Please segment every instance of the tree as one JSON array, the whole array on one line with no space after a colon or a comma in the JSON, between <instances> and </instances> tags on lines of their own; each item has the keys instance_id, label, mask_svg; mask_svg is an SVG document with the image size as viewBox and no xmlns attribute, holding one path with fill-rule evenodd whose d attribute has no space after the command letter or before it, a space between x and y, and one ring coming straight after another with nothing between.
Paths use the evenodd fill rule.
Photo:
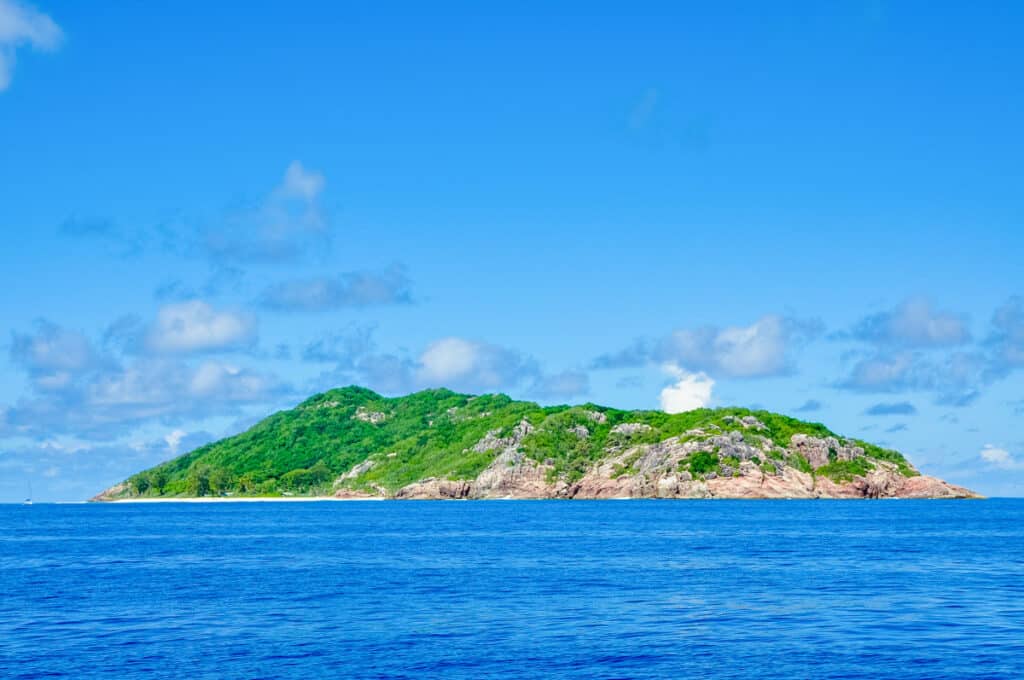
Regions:
<instances>
[{"instance_id":1,"label":"tree","mask_svg":"<svg viewBox=\"0 0 1024 680\"><path fill-rule=\"evenodd\" d=\"M158 493L162 494L165 487L169 480L168 472L164 469L159 467L152 471L150 478L153 487L155 487Z\"/></svg>"},{"instance_id":2,"label":"tree","mask_svg":"<svg viewBox=\"0 0 1024 680\"><path fill-rule=\"evenodd\" d=\"M134 476L131 480L131 485L137 495L143 495L151 487L151 481L149 475L144 473Z\"/></svg>"},{"instance_id":3,"label":"tree","mask_svg":"<svg viewBox=\"0 0 1024 680\"><path fill-rule=\"evenodd\" d=\"M199 497L208 495L211 490L210 479L209 477L210 473L209 468L202 467L200 468L195 468L191 471L187 480L187 490L189 495Z\"/></svg>"},{"instance_id":4,"label":"tree","mask_svg":"<svg viewBox=\"0 0 1024 680\"><path fill-rule=\"evenodd\" d=\"M238 488L241 493L253 493L256 489L257 485L253 473L245 473L238 479Z\"/></svg>"},{"instance_id":5,"label":"tree","mask_svg":"<svg viewBox=\"0 0 1024 680\"><path fill-rule=\"evenodd\" d=\"M209 477L211 489L215 492L222 492L226 490L230 487L230 475L227 470L220 468L216 468L210 473Z\"/></svg>"}]
</instances>

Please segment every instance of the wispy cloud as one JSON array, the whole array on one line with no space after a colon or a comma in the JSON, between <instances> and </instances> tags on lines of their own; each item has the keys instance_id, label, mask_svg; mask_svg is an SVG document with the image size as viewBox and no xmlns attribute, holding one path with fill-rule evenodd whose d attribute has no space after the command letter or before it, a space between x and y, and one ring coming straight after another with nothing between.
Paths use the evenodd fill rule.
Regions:
<instances>
[{"instance_id":1,"label":"wispy cloud","mask_svg":"<svg viewBox=\"0 0 1024 680\"><path fill-rule=\"evenodd\" d=\"M993 352L991 371L995 376L1003 376L1016 369L1024 367L1024 297L1014 296L996 310L991 321L991 331L986 343Z\"/></svg>"},{"instance_id":2,"label":"wispy cloud","mask_svg":"<svg viewBox=\"0 0 1024 680\"><path fill-rule=\"evenodd\" d=\"M301 356L304 361L319 363L334 363L346 369L354 368L358 361L370 355L375 347L373 336L374 328L367 326L352 326L322 337L306 344L302 351Z\"/></svg>"},{"instance_id":3,"label":"wispy cloud","mask_svg":"<svg viewBox=\"0 0 1024 680\"><path fill-rule=\"evenodd\" d=\"M792 372L794 365L793 355L796 348L820 334L822 325L815 321L805 321L774 315L767 315L748 326L715 327L709 326L693 329L679 329L668 336L657 340L639 340L623 350L600 356L591 365L599 369L634 367L650 364L672 364L688 371L704 372L712 376L744 378L755 378L782 375Z\"/></svg>"},{"instance_id":4,"label":"wispy cloud","mask_svg":"<svg viewBox=\"0 0 1024 680\"><path fill-rule=\"evenodd\" d=\"M16 60L16 50L26 46L39 51L55 51L63 41L63 33L59 26L47 15L39 11L30 5L13 0L0 0L0 93L10 87Z\"/></svg>"},{"instance_id":5,"label":"wispy cloud","mask_svg":"<svg viewBox=\"0 0 1024 680\"><path fill-rule=\"evenodd\" d=\"M208 255L221 262L242 262L277 261L294 259L316 245L322 245L329 239L328 220L319 199L327 181L322 174L308 169L300 161L293 161L288 167L280 184L253 208L231 214L221 224L202 230L199 243Z\"/></svg>"},{"instance_id":6,"label":"wispy cloud","mask_svg":"<svg viewBox=\"0 0 1024 680\"><path fill-rule=\"evenodd\" d=\"M912 403L904 401L905 402L885 402L875 404L868 408L864 411L865 415L874 416L909 415L916 415L917 409Z\"/></svg>"},{"instance_id":7,"label":"wispy cloud","mask_svg":"<svg viewBox=\"0 0 1024 680\"><path fill-rule=\"evenodd\" d=\"M1014 455L1004 448L995 446L987 443L979 453L980 458L987 464L992 467L1003 470L1024 470L1024 459Z\"/></svg>"},{"instance_id":8,"label":"wispy cloud","mask_svg":"<svg viewBox=\"0 0 1024 680\"><path fill-rule=\"evenodd\" d=\"M864 318L849 331L836 334L836 338L857 340L878 345L914 348L955 346L969 342L971 338L965 317L949 312L934 309L929 301L923 298L912 298L891 309Z\"/></svg>"},{"instance_id":9,"label":"wispy cloud","mask_svg":"<svg viewBox=\"0 0 1024 680\"><path fill-rule=\"evenodd\" d=\"M0 409L0 436L49 437L56 433L73 433L80 437L102 439L123 435L126 427L148 422L178 423L183 419L235 413L241 405L266 402L279 397L287 387L270 374L246 368L233 361L208 359L195 363L178 358L144 355L126 359L100 349L84 335L49 322L40 322L34 332L14 334L11 351L12 360L31 380L31 391L12 405Z\"/></svg>"},{"instance_id":10,"label":"wispy cloud","mask_svg":"<svg viewBox=\"0 0 1024 680\"><path fill-rule=\"evenodd\" d=\"M823 407L823 404L817 400L811 399L806 401L801 405L793 410L798 413L808 413L820 411Z\"/></svg>"},{"instance_id":11,"label":"wispy cloud","mask_svg":"<svg viewBox=\"0 0 1024 680\"><path fill-rule=\"evenodd\" d=\"M361 307L412 303L411 283L402 266L396 265L382 272L369 272L365 271L344 273L336 277L320 277L288 281L270 286L265 289L261 297L263 307L280 311L323 311L347 307Z\"/></svg>"}]
</instances>

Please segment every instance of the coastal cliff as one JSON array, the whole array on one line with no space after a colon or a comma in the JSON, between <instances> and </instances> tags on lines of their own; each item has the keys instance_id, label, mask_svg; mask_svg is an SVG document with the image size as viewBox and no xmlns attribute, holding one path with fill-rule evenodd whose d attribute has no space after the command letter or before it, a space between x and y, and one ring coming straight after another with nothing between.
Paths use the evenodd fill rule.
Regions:
<instances>
[{"instance_id":1,"label":"coastal cliff","mask_svg":"<svg viewBox=\"0 0 1024 680\"><path fill-rule=\"evenodd\" d=\"M653 411L626 411L594 405L544 407L498 395L469 396L445 390L430 390L390 399L363 388L349 387L318 394L292 409L274 414L241 434L205 446L129 478L93 498L100 501L200 497L234 498L268 496L413 499L561 498L566 499L640 498L975 498L975 492L919 473L900 453L859 440L840 437L823 426L768 412L736 408L702 409L676 414Z\"/></svg>"}]
</instances>

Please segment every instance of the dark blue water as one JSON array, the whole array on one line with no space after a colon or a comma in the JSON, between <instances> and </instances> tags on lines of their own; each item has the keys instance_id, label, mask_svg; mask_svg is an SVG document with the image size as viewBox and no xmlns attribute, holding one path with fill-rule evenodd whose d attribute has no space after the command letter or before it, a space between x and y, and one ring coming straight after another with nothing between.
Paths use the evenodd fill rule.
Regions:
<instances>
[{"instance_id":1,"label":"dark blue water","mask_svg":"<svg viewBox=\"0 0 1024 680\"><path fill-rule=\"evenodd\" d=\"M482 677L959 678L1024 677L1024 500L995 500L980 502L742 502L718 501L317 503L0 506L0 677L257 677Z\"/></svg>"}]
</instances>

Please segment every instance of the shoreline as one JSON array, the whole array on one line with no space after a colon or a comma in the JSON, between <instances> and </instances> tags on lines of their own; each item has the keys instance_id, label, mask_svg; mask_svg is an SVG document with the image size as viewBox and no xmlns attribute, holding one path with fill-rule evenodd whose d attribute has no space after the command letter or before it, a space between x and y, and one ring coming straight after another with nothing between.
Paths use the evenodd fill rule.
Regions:
<instances>
[{"instance_id":1,"label":"shoreline","mask_svg":"<svg viewBox=\"0 0 1024 680\"><path fill-rule=\"evenodd\" d=\"M128 504L159 503L227 503L250 502L328 502L337 501L341 502L358 501L382 501L388 499L381 497L346 497L324 496L303 496L301 497L184 497L150 498L98 499L86 501L92 503Z\"/></svg>"},{"instance_id":2,"label":"shoreline","mask_svg":"<svg viewBox=\"0 0 1024 680\"><path fill-rule=\"evenodd\" d=\"M969 497L927 497L897 496L874 498L836 497L759 497L717 496L697 498L641 497L630 497L624 496L597 498L578 498L498 497L470 498L423 498L353 497L317 496L291 497L185 497L151 498L94 499L72 503L119 504L215 503L339 502L414 501L542 501L548 500L567 501L619 501L642 500L703 501L739 500L744 501L856 501L943 500L984 500L988 498L980 495Z\"/></svg>"}]
</instances>

